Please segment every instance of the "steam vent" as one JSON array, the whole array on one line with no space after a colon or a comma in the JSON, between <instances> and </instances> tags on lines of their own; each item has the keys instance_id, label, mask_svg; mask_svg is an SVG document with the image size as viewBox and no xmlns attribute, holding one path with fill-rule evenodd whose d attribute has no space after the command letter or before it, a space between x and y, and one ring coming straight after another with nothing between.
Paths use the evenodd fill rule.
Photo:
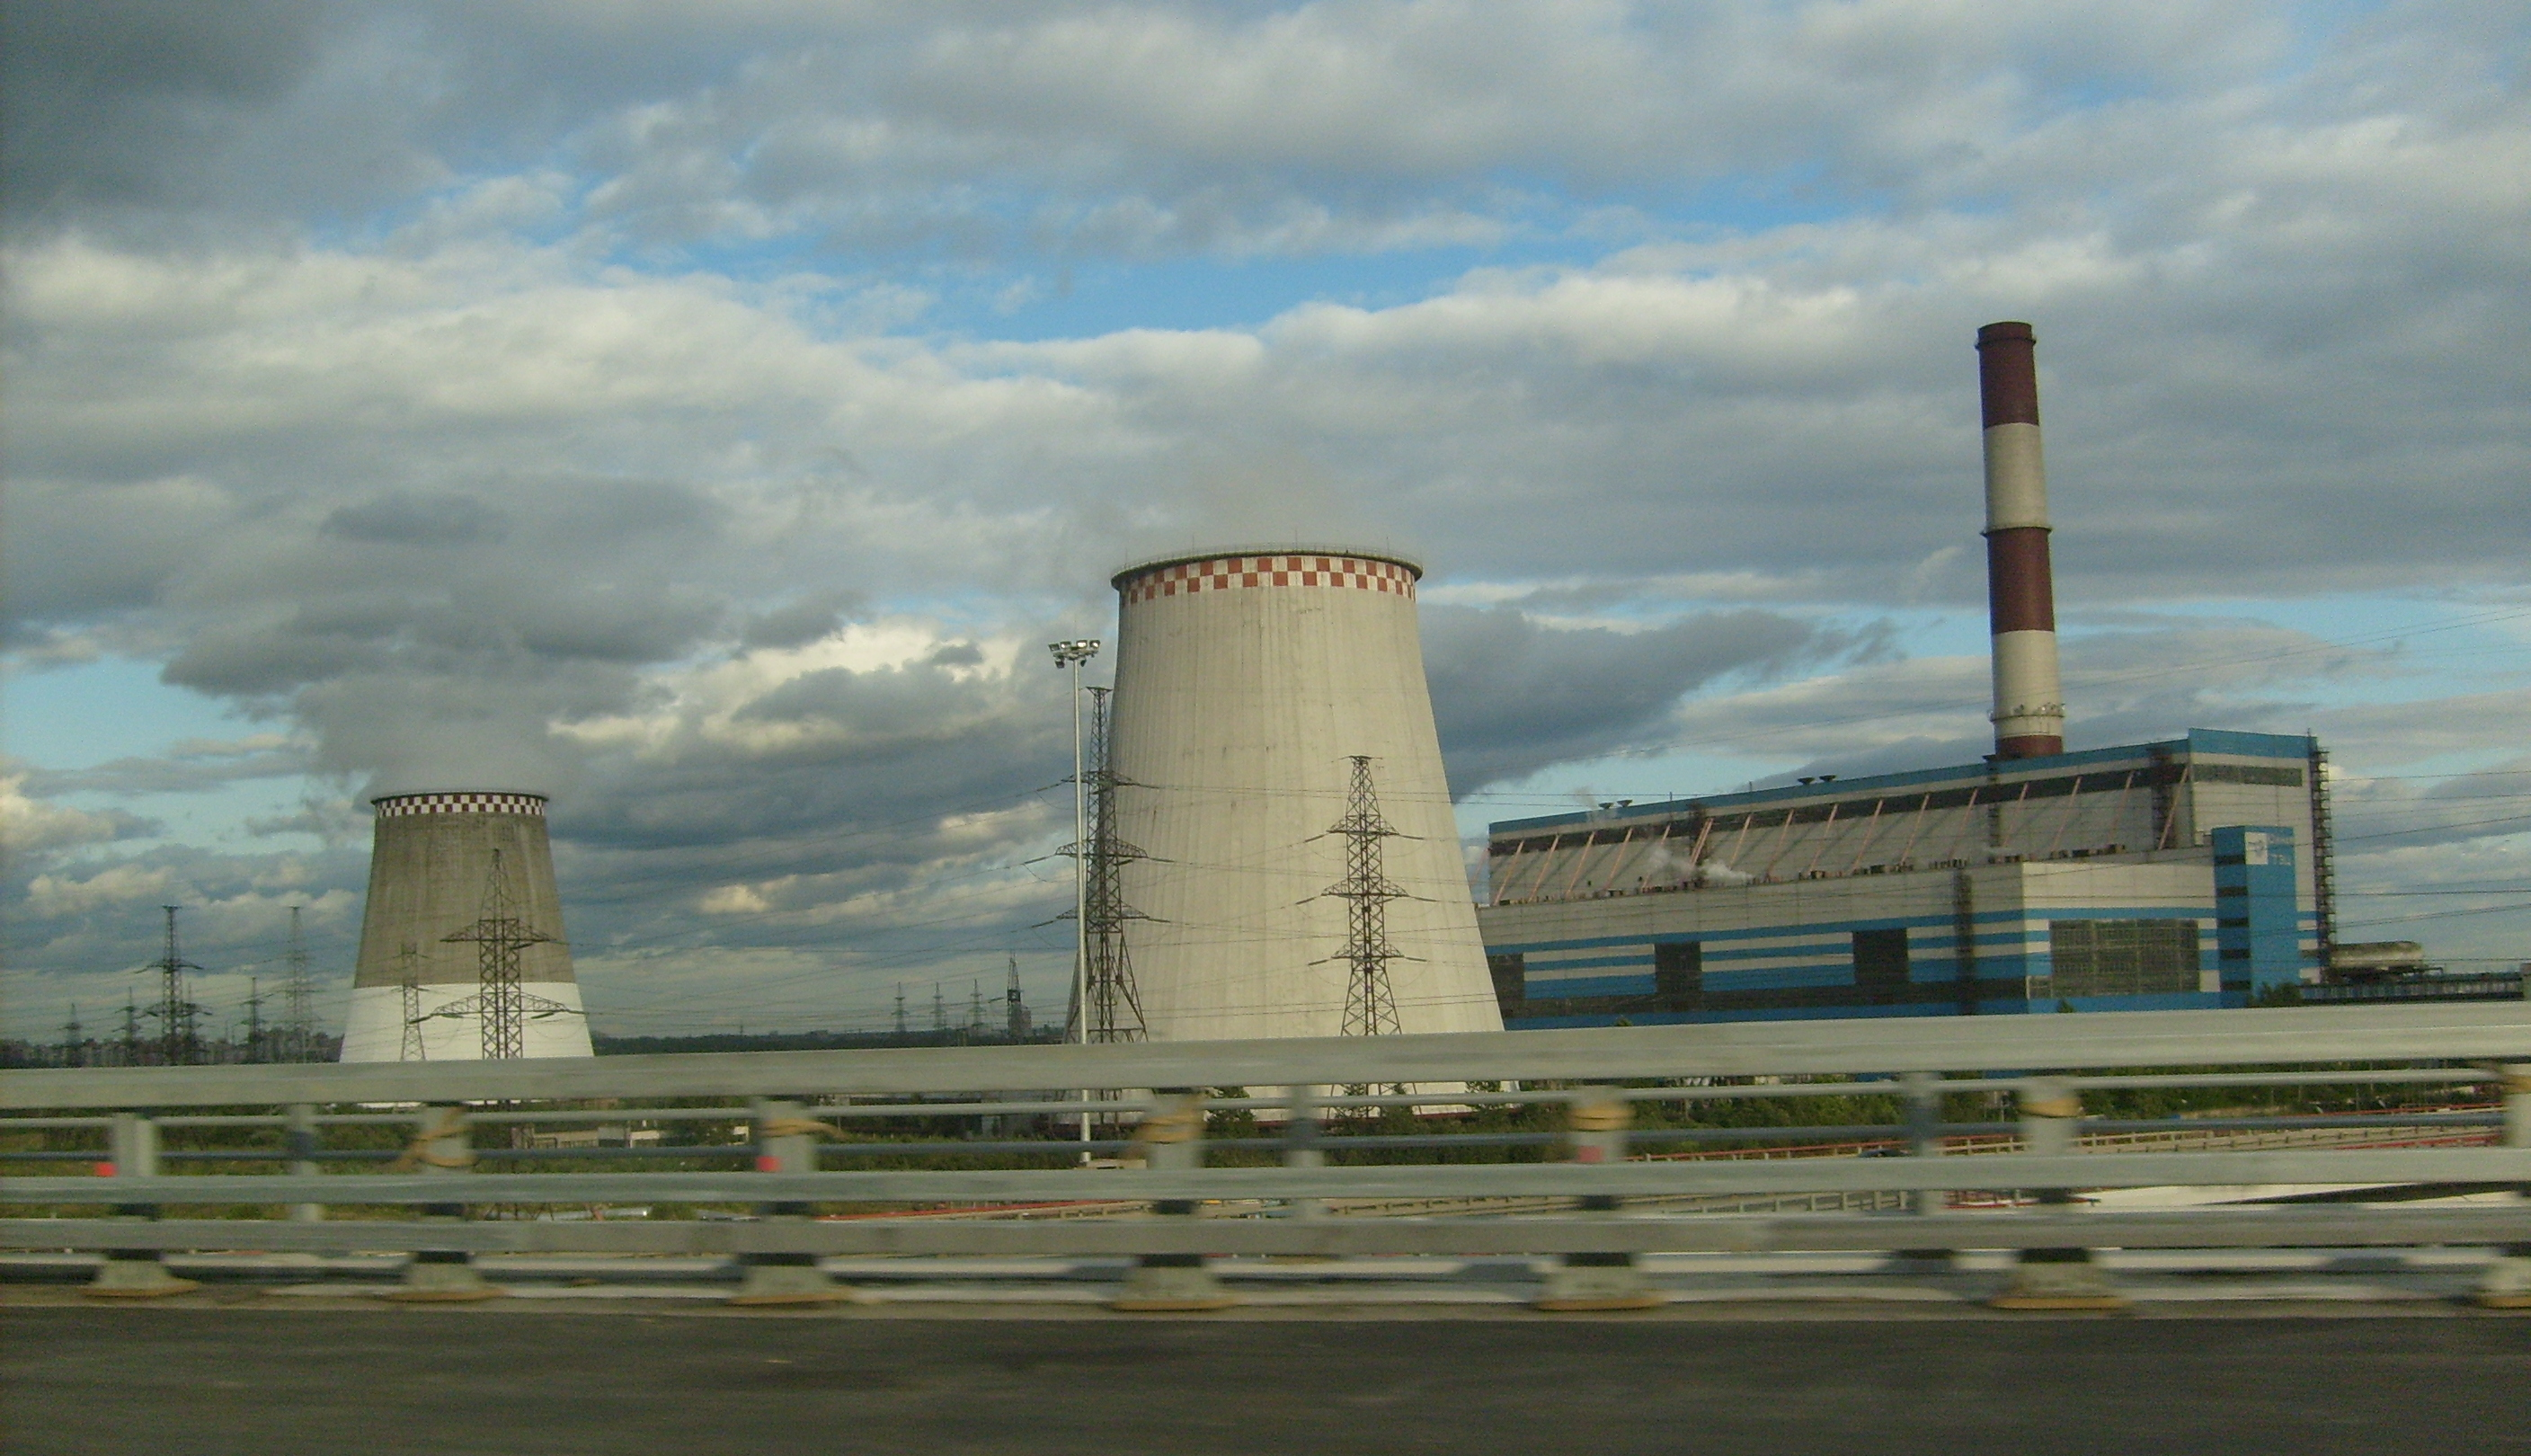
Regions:
<instances>
[{"instance_id":1,"label":"steam vent","mask_svg":"<svg viewBox=\"0 0 2531 1456\"><path fill-rule=\"evenodd\" d=\"M344 1062L471 1060L492 1055L589 1056L591 1046L566 940L547 833L545 797L527 793L483 791L396 795L376 799L372 858L357 972L341 1056ZM516 990L506 994L485 982L485 969L512 958L517 966Z\"/></svg>"},{"instance_id":2,"label":"steam vent","mask_svg":"<svg viewBox=\"0 0 2531 1456\"><path fill-rule=\"evenodd\" d=\"M1373 1031L1411 1034L1500 1030L1450 805L1421 653L1416 604L1420 566L1395 554L1315 548L1258 553L1231 549L1159 558L1117 573L1120 618L1111 748L1117 836L1144 853L1121 867L1121 900L1142 917L1129 925L1144 1023L1153 1040L1337 1035L1347 1032L1348 995L1362 967L1366 924L1382 938L1385 1004ZM1384 834L1339 833L1339 819L1360 827L1360 757ZM1366 853L1394 894L1364 896Z\"/></svg>"}]
</instances>

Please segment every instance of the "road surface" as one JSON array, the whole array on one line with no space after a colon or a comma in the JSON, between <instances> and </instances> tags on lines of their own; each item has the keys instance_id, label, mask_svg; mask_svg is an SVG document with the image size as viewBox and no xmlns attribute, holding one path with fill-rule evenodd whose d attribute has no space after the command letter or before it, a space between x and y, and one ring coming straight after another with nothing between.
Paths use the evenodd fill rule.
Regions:
<instances>
[{"instance_id":1,"label":"road surface","mask_svg":"<svg viewBox=\"0 0 2531 1456\"><path fill-rule=\"evenodd\" d=\"M554 1313L508 1307L364 1310L35 1305L0 1311L9 1452L381 1456L385 1453L748 1453L852 1451L1197 1456L1213 1452L1706 1453L1972 1456L1979 1452L2483 1453L2531 1450L2531 1319L2497 1316L2087 1318L1966 1316L1579 1317L998 1318L652 1312Z\"/></svg>"}]
</instances>

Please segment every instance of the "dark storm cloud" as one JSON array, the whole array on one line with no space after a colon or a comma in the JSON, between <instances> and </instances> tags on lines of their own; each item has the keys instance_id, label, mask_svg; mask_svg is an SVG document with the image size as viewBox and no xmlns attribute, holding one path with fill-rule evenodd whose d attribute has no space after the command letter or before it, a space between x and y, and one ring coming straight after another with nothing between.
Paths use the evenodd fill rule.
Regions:
<instances>
[{"instance_id":1,"label":"dark storm cloud","mask_svg":"<svg viewBox=\"0 0 2531 1456\"><path fill-rule=\"evenodd\" d=\"M288 0L224 0L212 5L164 0L13 0L0 11L0 158L5 158L5 198L13 218L66 212L84 204L170 204L197 201L217 187L211 165L253 113L275 104L299 84L317 59L321 5Z\"/></svg>"},{"instance_id":2,"label":"dark storm cloud","mask_svg":"<svg viewBox=\"0 0 2531 1456\"><path fill-rule=\"evenodd\" d=\"M575 834L596 845L715 845L761 836L805 835L804 848L876 824L934 820L1008 804L1067 773L1069 739L1059 681L1052 676L961 675L933 659L894 668L810 671L745 702L723 730L680 729L668 753L607 760L595 767L575 814ZM897 861L919 853L928 828L916 822L895 842L865 845L846 858ZM936 656L960 656L953 645Z\"/></svg>"},{"instance_id":3,"label":"dark storm cloud","mask_svg":"<svg viewBox=\"0 0 2531 1456\"><path fill-rule=\"evenodd\" d=\"M1728 674L1784 665L1827 644L1818 629L1783 616L1756 611L1709 614L1639 632L1542 626L1517 609L1428 606L1424 611L1426 656L1435 714L1454 794L1463 795L1552 763L1655 743L1663 737L1680 698Z\"/></svg>"},{"instance_id":4,"label":"dark storm cloud","mask_svg":"<svg viewBox=\"0 0 2531 1456\"><path fill-rule=\"evenodd\" d=\"M1103 631L1097 570L1134 548L1322 528L1430 546L1439 588L1527 611L1427 607L1434 696L1460 792L1561 759L1684 744L1843 771L1962 761L1985 746L1983 662L1898 662L1802 624L1906 607L1977 610L1979 497L1972 329L1995 316L2038 321L2066 614L2161 600L2515 586L2526 546L2523 331L2521 18L2495 7L2405 10L2335 29L2270 7L1465 7L424 3L390 6L12 5L7 15L12 633L59 658L121 652L296 730L324 793L467 786L550 791L576 934L596 943L788 945L813 958L876 924L971 918L996 934L1043 918L1027 872L932 910L928 894L1060 838L1068 734L1054 673L998 669L1009 644ZM2238 643L2068 641L2077 742L2164 735L2196 723L2334 731L2379 753L2511 742L2519 710L2334 716L2325 700L2362 661L2314 657L2307 681L2222 669ZM1409 261L1225 287L1247 327L1170 328L1141 301L1000 325L940 307L933 291L1005 288L1022 311L1077 260L1381 253ZM27 868L51 924L146 924L152 895L243 894L150 865ZM177 793L238 765L109 764L92 783ZM897 611L923 617L894 653L827 653L819 644ZM359 806L310 807L246 829L341 835ZM118 826L62 819L63 843L100 854ZM1637 632L1553 626L1550 612L1668 623ZM2214 669L2125 681L2155 652Z\"/></svg>"},{"instance_id":5,"label":"dark storm cloud","mask_svg":"<svg viewBox=\"0 0 2531 1456\"><path fill-rule=\"evenodd\" d=\"M742 649L794 647L815 642L835 632L842 624L846 613L860 607L865 600L859 593L830 591L816 593L761 612L750 614L741 627L739 640Z\"/></svg>"},{"instance_id":6,"label":"dark storm cloud","mask_svg":"<svg viewBox=\"0 0 2531 1456\"><path fill-rule=\"evenodd\" d=\"M395 491L366 501L338 507L327 516L322 529L324 533L359 542L427 546L458 546L498 539L506 528L505 516L475 496L453 493L430 495Z\"/></svg>"}]
</instances>

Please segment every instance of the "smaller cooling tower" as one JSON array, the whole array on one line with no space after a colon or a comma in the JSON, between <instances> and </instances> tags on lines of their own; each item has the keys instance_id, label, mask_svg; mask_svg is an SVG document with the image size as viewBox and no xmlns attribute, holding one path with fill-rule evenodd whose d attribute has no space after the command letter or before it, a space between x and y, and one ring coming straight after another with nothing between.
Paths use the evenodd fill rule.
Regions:
<instances>
[{"instance_id":1,"label":"smaller cooling tower","mask_svg":"<svg viewBox=\"0 0 2531 1456\"><path fill-rule=\"evenodd\" d=\"M358 965L340 1059L347 1062L478 1059L486 1055L483 968L486 956L516 955L519 1056L589 1056L592 1049L567 944L546 828L544 796L512 792L442 792L375 798L373 852Z\"/></svg>"},{"instance_id":2,"label":"smaller cooling tower","mask_svg":"<svg viewBox=\"0 0 2531 1456\"><path fill-rule=\"evenodd\" d=\"M1410 1034L1500 1030L1445 780L1421 651L1415 597L1421 567L1389 553L1336 548L1255 551L1228 548L1149 560L1115 575L1120 616L1111 746L1117 836L1143 854L1122 866L1122 900L1139 915L1125 929L1149 1036L1171 1040L1347 1034L1350 950L1363 926L1343 889L1373 882L1348 851L1377 854L1378 921L1394 1013L1378 1030ZM1358 823L1354 759L1365 758L1382 834L1348 837L1339 822Z\"/></svg>"}]
</instances>

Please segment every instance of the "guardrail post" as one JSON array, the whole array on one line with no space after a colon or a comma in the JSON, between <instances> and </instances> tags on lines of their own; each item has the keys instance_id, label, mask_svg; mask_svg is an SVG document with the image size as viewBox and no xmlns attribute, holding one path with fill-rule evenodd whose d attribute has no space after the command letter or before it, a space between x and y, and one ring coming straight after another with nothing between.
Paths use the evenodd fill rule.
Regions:
<instances>
[{"instance_id":1,"label":"guardrail post","mask_svg":"<svg viewBox=\"0 0 2531 1456\"><path fill-rule=\"evenodd\" d=\"M501 1297L506 1291L485 1282L467 1251L419 1250L407 1266L400 1286L379 1296L392 1301L411 1303L469 1302ZM405 1152L390 1168L435 1176L459 1175L471 1169L475 1161L467 1111L463 1104L429 1104L422 1109L414 1135ZM462 1222L465 1211L463 1204L423 1204L420 1212L424 1221Z\"/></svg>"},{"instance_id":2,"label":"guardrail post","mask_svg":"<svg viewBox=\"0 0 2531 1456\"><path fill-rule=\"evenodd\" d=\"M1943 1154L1943 1143L1940 1133L1942 1115L1940 1075L1920 1071L1900 1074L1903 1125L1911 1157L1938 1157ZM1892 1251L1891 1263L1922 1271L1950 1265L1954 1251L1941 1248L1914 1248ZM1946 1195L1937 1190L1918 1190L1907 1195L1907 1211L1911 1216L1928 1217L1943 1212Z\"/></svg>"},{"instance_id":3,"label":"guardrail post","mask_svg":"<svg viewBox=\"0 0 2531 1456\"><path fill-rule=\"evenodd\" d=\"M288 1171L294 1176L313 1177L321 1170L313 1158L319 1145L313 1107L308 1103L291 1103L287 1108L286 1138L292 1156ZM289 1214L290 1220L302 1222L322 1221L325 1216L324 1205L314 1203L304 1203L291 1205Z\"/></svg>"},{"instance_id":4,"label":"guardrail post","mask_svg":"<svg viewBox=\"0 0 2531 1456\"><path fill-rule=\"evenodd\" d=\"M813 1253L773 1251L741 1255L743 1277L740 1291L726 1302L734 1306L796 1306L851 1302L854 1292L829 1280ZM758 1149L756 1168L763 1173L802 1173L817 1171L817 1139L832 1129L805 1115L806 1108L796 1101L759 1099L753 1104L753 1136ZM797 1202L778 1202L758 1205L759 1214L769 1226L804 1221L812 1205Z\"/></svg>"},{"instance_id":5,"label":"guardrail post","mask_svg":"<svg viewBox=\"0 0 2531 1456\"><path fill-rule=\"evenodd\" d=\"M1324 1166L1325 1156L1320 1145L1322 1128L1318 1085L1293 1085L1286 1089L1287 1119L1284 1134L1286 1146L1281 1159L1286 1167L1313 1168ZM1287 1200L1284 1212L1287 1217L1309 1219L1325 1215L1325 1201L1316 1198Z\"/></svg>"},{"instance_id":6,"label":"guardrail post","mask_svg":"<svg viewBox=\"0 0 2531 1456\"><path fill-rule=\"evenodd\" d=\"M92 1298L144 1299L182 1294L197 1287L197 1282L173 1276L166 1268L162 1251L154 1249L113 1249L106 1252L105 1260L84 1293ZM159 1128L145 1115L124 1113L116 1115L109 1133L110 1175L117 1178L147 1178L159 1175ZM159 1215L156 1205L138 1205L125 1210L122 1216L134 1222L152 1221Z\"/></svg>"},{"instance_id":7,"label":"guardrail post","mask_svg":"<svg viewBox=\"0 0 2531 1456\"><path fill-rule=\"evenodd\" d=\"M1664 1302L1640 1271L1631 1253L1579 1252L1565 1255L1548 1274L1537 1309L1554 1312L1587 1312L1649 1309ZM1569 1157L1576 1163L1619 1163L1625 1159L1633 1107L1620 1088L1590 1087L1574 1091L1567 1105ZM1578 1204L1583 1212L1616 1216L1621 1202L1614 1196L1585 1195Z\"/></svg>"},{"instance_id":8,"label":"guardrail post","mask_svg":"<svg viewBox=\"0 0 2531 1456\"><path fill-rule=\"evenodd\" d=\"M1201 1254L1154 1254L1140 1257L1110 1308L1125 1313L1182 1313L1225 1309L1239 1302L1222 1288ZM1204 1154L1205 1097L1201 1092L1182 1089L1158 1089L1132 1139L1146 1168L1155 1171L1184 1171L1202 1167ZM1198 1206L1192 1200L1160 1200L1153 1203L1153 1212L1164 1217L1194 1217Z\"/></svg>"},{"instance_id":9,"label":"guardrail post","mask_svg":"<svg viewBox=\"0 0 2531 1456\"><path fill-rule=\"evenodd\" d=\"M2502 1246L2475 1293L2477 1304L2492 1309L2531 1309L2531 1244L2518 1243ZM2504 1147L2531 1148L2531 1064L2517 1063L2498 1066L2504 1117L2502 1139ZM2518 1186L2514 1195L2517 1200L2531 1200L2531 1186Z\"/></svg>"},{"instance_id":10,"label":"guardrail post","mask_svg":"<svg viewBox=\"0 0 2531 1456\"><path fill-rule=\"evenodd\" d=\"M2008 1285L1989 1303L1997 1309L2050 1311L2125 1309L2126 1303L2109 1282L2087 1248L2036 1248L2022 1250ZM2057 1079L2038 1078L2024 1082L2017 1092L2025 1150L2040 1156L2062 1156L2075 1152L2082 1108L2079 1092ZM2073 1204L2074 1195L2067 1189L2039 1189L2040 1204L2050 1208Z\"/></svg>"}]
</instances>

